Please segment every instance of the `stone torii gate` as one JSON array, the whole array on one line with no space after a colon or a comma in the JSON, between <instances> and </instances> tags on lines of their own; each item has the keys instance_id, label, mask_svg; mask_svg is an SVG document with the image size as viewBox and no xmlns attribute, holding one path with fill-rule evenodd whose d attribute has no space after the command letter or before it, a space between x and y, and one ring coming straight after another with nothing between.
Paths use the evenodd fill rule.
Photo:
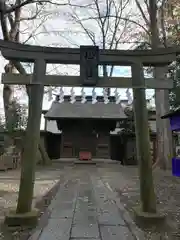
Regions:
<instances>
[{"instance_id":1,"label":"stone torii gate","mask_svg":"<svg viewBox=\"0 0 180 240\"><path fill-rule=\"evenodd\" d=\"M140 213L156 214L156 201L153 184L152 169L148 124L148 117L146 105L145 89L171 89L173 86L173 81L165 79L144 79L143 66L164 67L176 60L177 49L172 48L153 50L102 50L97 47L91 46L82 46L79 48L56 48L25 45L0 40L0 48L4 58L13 62L27 62L34 63L34 71L32 75L9 74L2 74L2 84L8 84L25 85L29 86L29 115L26 133L23 157L22 162L21 177L18 202L16 211L11 213L5 218L8 225L29 223L37 217L37 213L31 209L32 204L34 181L34 176L37 151L40 133L40 123L44 86L80 86L99 87L104 88L108 87L115 88L133 88L134 102L134 112L135 118L137 154L139 164L140 184L140 190L141 206ZM46 75L46 63L71 64L80 65L80 76L70 76ZM132 78L116 77L108 77L106 78L98 76L98 65L131 66L132 74Z\"/></svg>"}]
</instances>

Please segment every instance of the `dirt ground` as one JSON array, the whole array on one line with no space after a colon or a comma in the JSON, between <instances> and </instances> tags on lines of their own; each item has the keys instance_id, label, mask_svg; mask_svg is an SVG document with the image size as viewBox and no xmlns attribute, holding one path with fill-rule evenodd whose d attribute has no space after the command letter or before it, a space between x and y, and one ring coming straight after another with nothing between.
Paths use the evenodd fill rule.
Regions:
<instances>
[{"instance_id":1,"label":"dirt ground","mask_svg":"<svg viewBox=\"0 0 180 240\"><path fill-rule=\"evenodd\" d=\"M146 239L159 239L157 240L165 239L169 239L176 240L180 239L180 178L172 176L171 171L163 171L159 169L155 169L153 173L154 179L155 190L157 198L157 206L158 210L165 214L168 224L159 229L155 225L150 229L143 229L146 233ZM130 213L133 218L133 213L132 208L139 204L140 199L139 194L139 182L138 171L137 167L124 167L120 166L112 167L108 168L99 168L99 173L101 174L103 181L109 184L112 189L118 193L120 201L124 204L124 206Z\"/></svg>"},{"instance_id":2,"label":"dirt ground","mask_svg":"<svg viewBox=\"0 0 180 240\"><path fill-rule=\"evenodd\" d=\"M4 228L3 223L4 217L6 213L12 208L16 207L18 194L20 174L20 170L9 170L4 172L0 172L0 225L1 223L0 232L0 239L11 240L23 239L27 239L30 230L26 229L27 230L21 229L11 229L10 231ZM36 173L36 177L34 190L34 194L33 205L39 209L42 215L45 209L45 208L49 203L54 193L55 195L56 186L60 183L63 178L63 167L57 169L51 166L52 167L38 167Z\"/></svg>"},{"instance_id":3,"label":"dirt ground","mask_svg":"<svg viewBox=\"0 0 180 240\"><path fill-rule=\"evenodd\" d=\"M176 240L180 239L180 178L172 176L170 171L164 171L157 169L153 172L154 182L157 198L157 209L167 215L167 225L159 229L153 226L151 229L142 229L145 231L146 235L145 239L157 240L168 239ZM109 164L105 165L101 164L101 166L96 166L94 170L97 171L98 175L106 185L114 192L116 192L119 200L129 212L133 218L132 208L138 204L139 204L139 184L138 171L137 167L130 167L118 165L113 165ZM55 194L59 184L63 183L65 174L71 174L72 168L60 163L59 167L42 168L38 168L36 172L36 177L33 204L37 206L40 210L42 214ZM0 172L0 221L3 221L5 213L11 208L16 206L18 193L19 180L20 174L19 170L14 171ZM0 229L1 230L0 239L11 240L24 240L28 238L30 231L13 231L10 235ZM92 167L87 165L83 167L86 169ZM81 167L77 165L76 168ZM46 197L42 198L45 194Z\"/></svg>"}]
</instances>

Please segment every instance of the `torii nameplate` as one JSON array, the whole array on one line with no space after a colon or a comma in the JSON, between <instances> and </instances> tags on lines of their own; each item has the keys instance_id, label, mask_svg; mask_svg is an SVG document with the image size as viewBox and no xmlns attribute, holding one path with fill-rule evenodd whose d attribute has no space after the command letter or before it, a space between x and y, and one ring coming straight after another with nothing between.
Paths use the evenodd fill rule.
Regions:
<instances>
[{"instance_id":1,"label":"torii nameplate","mask_svg":"<svg viewBox=\"0 0 180 240\"><path fill-rule=\"evenodd\" d=\"M80 46L80 76L83 86L96 86L98 82L99 77L98 76L99 55L99 50L98 46Z\"/></svg>"}]
</instances>

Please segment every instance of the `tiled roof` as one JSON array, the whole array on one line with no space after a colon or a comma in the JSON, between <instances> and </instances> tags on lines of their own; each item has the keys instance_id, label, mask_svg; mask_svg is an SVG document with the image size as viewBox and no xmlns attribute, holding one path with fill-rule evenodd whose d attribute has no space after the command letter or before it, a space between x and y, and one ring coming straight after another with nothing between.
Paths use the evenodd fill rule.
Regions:
<instances>
[{"instance_id":1,"label":"tiled roof","mask_svg":"<svg viewBox=\"0 0 180 240\"><path fill-rule=\"evenodd\" d=\"M88 102L86 103L76 102L72 104L69 102L65 102L61 103L57 102L53 102L51 107L47 113L45 114L45 118L49 119L50 120L64 118L72 118L101 119L125 119L127 118L121 105L122 104L118 104L110 102L107 104L101 103L103 102L98 102L94 104Z\"/></svg>"}]
</instances>

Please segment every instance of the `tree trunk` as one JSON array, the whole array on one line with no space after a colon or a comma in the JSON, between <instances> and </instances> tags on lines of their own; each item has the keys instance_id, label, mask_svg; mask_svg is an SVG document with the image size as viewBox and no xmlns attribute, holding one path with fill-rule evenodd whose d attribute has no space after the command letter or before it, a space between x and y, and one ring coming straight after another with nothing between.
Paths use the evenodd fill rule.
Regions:
<instances>
[{"instance_id":1,"label":"tree trunk","mask_svg":"<svg viewBox=\"0 0 180 240\"><path fill-rule=\"evenodd\" d=\"M13 123L13 119L14 109L12 109L13 105L12 103L13 97L13 90L14 92L13 86L8 85L4 85L3 92L4 111L5 115L6 124L6 128L8 131L8 133L5 139L5 147L7 147L12 144L13 140L11 136L12 129ZM46 151L46 150L41 141L40 140L38 150L40 153L42 159L41 163L44 165L48 165L52 162L51 161ZM5 66L5 72L8 73L13 73L15 70L16 69L12 66L14 65L10 63ZM29 97L29 94L27 90L28 95Z\"/></svg>"},{"instance_id":2,"label":"tree trunk","mask_svg":"<svg viewBox=\"0 0 180 240\"><path fill-rule=\"evenodd\" d=\"M41 162L42 165L47 165L51 164L51 161L48 155L44 146L40 140L39 142L38 149L39 153L41 156L42 161ZM29 94L30 94L28 86L27 85L26 90L28 96L29 98Z\"/></svg>"},{"instance_id":3,"label":"tree trunk","mask_svg":"<svg viewBox=\"0 0 180 240\"><path fill-rule=\"evenodd\" d=\"M159 164L160 167L165 170L171 167L171 163L172 153L173 152L172 147L172 135L170 126L169 119L161 119L161 116L165 115L170 110L169 105L169 94L168 90L156 90L155 94L156 112L157 135L157 157ZM163 76L158 74L158 69L156 69L156 77Z\"/></svg>"},{"instance_id":4,"label":"tree trunk","mask_svg":"<svg viewBox=\"0 0 180 240\"><path fill-rule=\"evenodd\" d=\"M169 91L167 90L155 90L156 115L157 143L158 147L157 152L157 158L161 168L166 169L170 167L170 162L172 155L172 133L171 133L169 120L162 120L161 117L162 116L168 112L169 112ZM160 47L161 43L160 44L159 33L157 23L157 9L156 0L153 0L149 1L150 22L151 40L152 49L154 49L158 47ZM162 78L165 74L166 69L164 68L156 67L155 70L154 74L155 78Z\"/></svg>"},{"instance_id":5,"label":"tree trunk","mask_svg":"<svg viewBox=\"0 0 180 240\"><path fill-rule=\"evenodd\" d=\"M8 130L10 130L12 123L11 125L12 119L11 121L12 115L12 108L11 108L13 96L13 87L9 85L4 85L3 90L3 94L4 108L6 128Z\"/></svg>"},{"instance_id":6,"label":"tree trunk","mask_svg":"<svg viewBox=\"0 0 180 240\"><path fill-rule=\"evenodd\" d=\"M7 19L7 15L1 15L1 24L4 40L9 41L11 41L20 42L19 35L20 19L21 7L16 10L15 18L13 24L10 20L10 30L8 30ZM8 85L4 85L3 94L4 108L6 124L7 127L11 126L12 118L12 112L10 106L12 106L11 104L12 100L13 86ZM17 62L12 62L10 61L5 67L5 72L8 73L12 73L15 69L21 74L26 76L26 72L21 63ZM41 149L40 154L42 155L43 163L45 164L49 164L50 160L46 152L45 148L42 147L40 142L39 145L39 149ZM7 145L9 145L9 137L7 141Z\"/></svg>"},{"instance_id":7,"label":"tree trunk","mask_svg":"<svg viewBox=\"0 0 180 240\"><path fill-rule=\"evenodd\" d=\"M39 144L38 149L41 155L42 161L42 165L50 165L52 163L47 153L43 142L40 140Z\"/></svg>"},{"instance_id":8,"label":"tree trunk","mask_svg":"<svg viewBox=\"0 0 180 240\"><path fill-rule=\"evenodd\" d=\"M12 135L14 123L14 114L15 108L14 110L15 105L13 103L14 99L13 98L13 94L14 90L13 86L9 85L4 85L3 90L3 98L4 108L5 120L5 124L7 132L5 139L4 146L5 144L5 148L9 147L13 142ZM5 72L8 73L13 73L15 70L11 62L9 62L5 67Z\"/></svg>"}]
</instances>

